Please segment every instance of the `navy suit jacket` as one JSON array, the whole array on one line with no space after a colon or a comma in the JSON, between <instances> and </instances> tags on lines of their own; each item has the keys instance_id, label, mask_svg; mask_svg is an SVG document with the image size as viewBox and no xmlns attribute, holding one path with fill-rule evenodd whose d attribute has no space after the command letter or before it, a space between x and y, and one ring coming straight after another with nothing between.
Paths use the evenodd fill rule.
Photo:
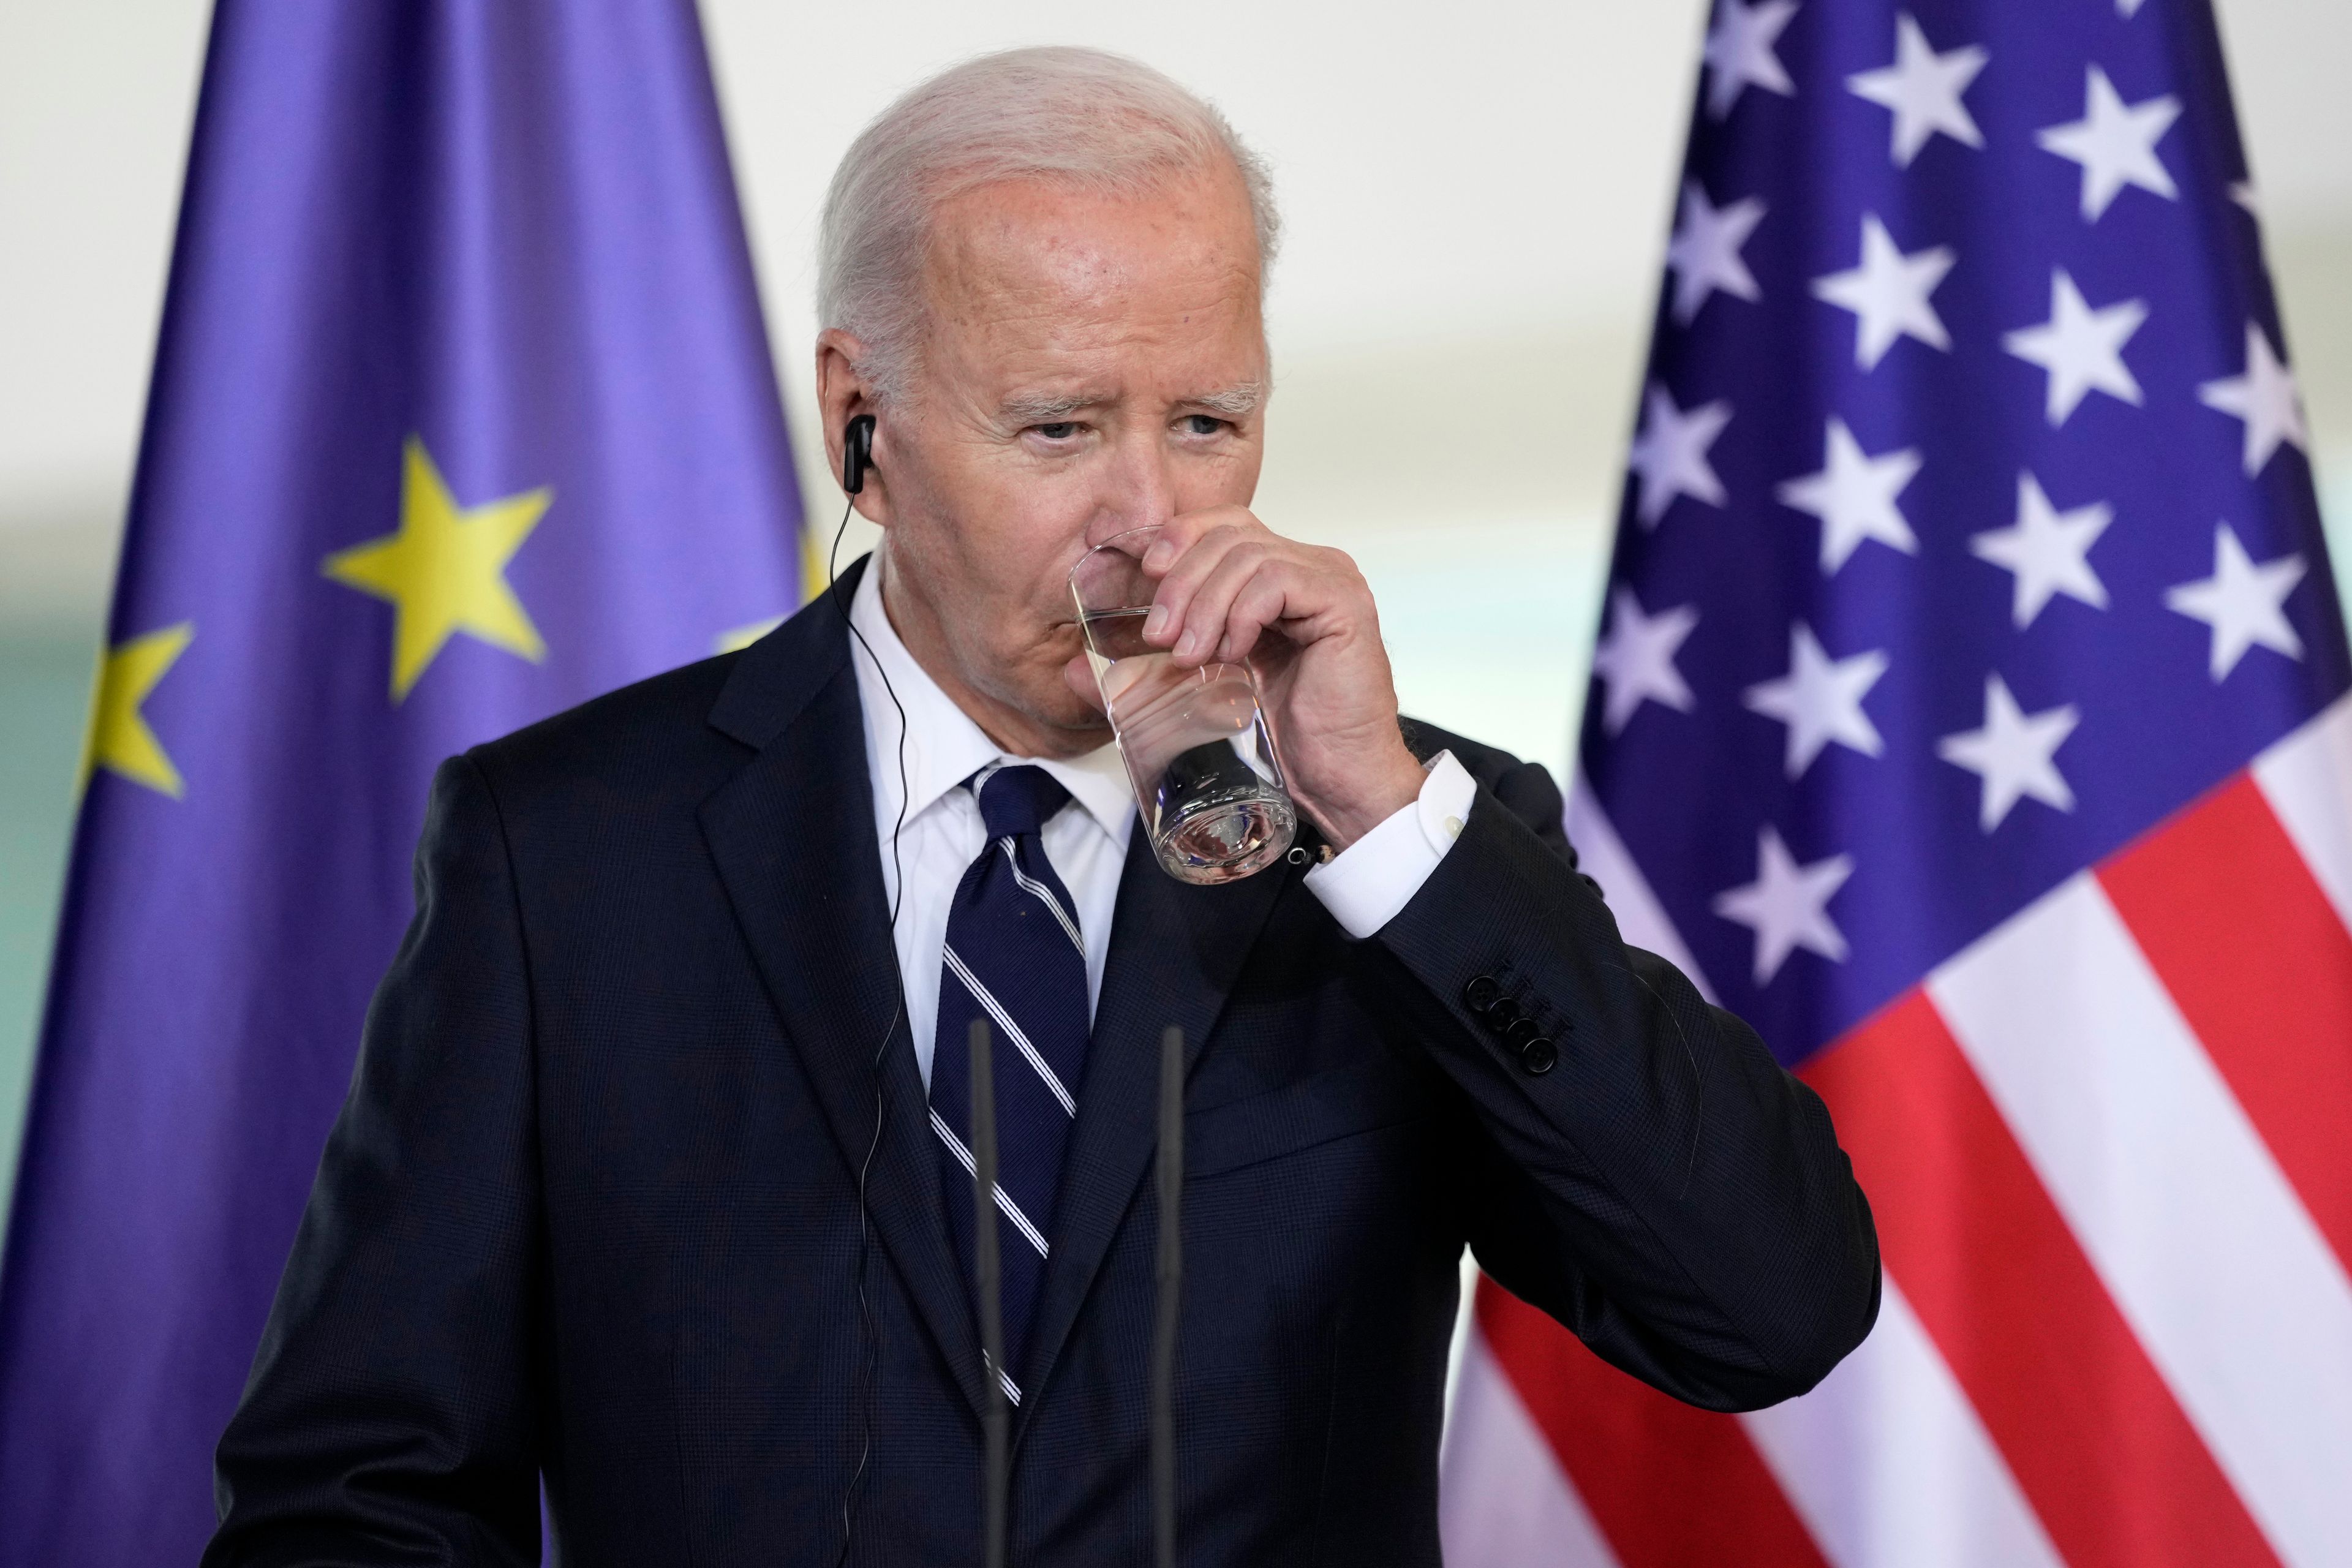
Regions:
<instances>
[{"instance_id":1,"label":"navy suit jacket","mask_svg":"<svg viewBox=\"0 0 2352 1568\"><path fill-rule=\"evenodd\" d=\"M656 678L448 762L437 775L416 861L417 915L369 1012L361 1055L241 1405L218 1449L216 1564L535 1563L541 1487L567 1563L834 1564L856 1477L849 1561L866 1565L979 1560L982 1361L899 992L844 622L822 599L754 647ZM1159 1035L1177 1024L1190 1047L1178 1400L1181 1557L1188 1564L1438 1563L1437 1444L1461 1250L1625 1371L1696 1405L1758 1407L1808 1389L1868 1331L1879 1300L1875 1235L1823 1105L1665 962L1623 944L1598 890L1576 872L1545 770L1423 728L1420 747L1450 746L1480 784L1465 829L1412 901L1371 941L1349 940L1289 865L1214 889L1173 881L1133 836L1013 1426L1013 1560L1040 1565L1149 1560L1146 1401L1157 1218L1151 1183ZM1499 1040L1464 1000L1482 976L1537 1021L1558 1051L1549 1072Z\"/></svg>"}]
</instances>

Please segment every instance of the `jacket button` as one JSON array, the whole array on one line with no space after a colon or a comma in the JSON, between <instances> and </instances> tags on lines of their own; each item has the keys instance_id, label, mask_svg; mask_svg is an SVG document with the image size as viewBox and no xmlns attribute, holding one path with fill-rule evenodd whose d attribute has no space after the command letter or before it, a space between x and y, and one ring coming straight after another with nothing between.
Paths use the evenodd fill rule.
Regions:
<instances>
[{"instance_id":1,"label":"jacket button","mask_svg":"<svg viewBox=\"0 0 2352 1568\"><path fill-rule=\"evenodd\" d=\"M1517 1002L1506 995L1494 1001L1484 1015L1484 1020L1487 1027L1499 1036L1522 1018L1522 1011Z\"/></svg>"},{"instance_id":2,"label":"jacket button","mask_svg":"<svg viewBox=\"0 0 2352 1568\"><path fill-rule=\"evenodd\" d=\"M1465 988L1463 997L1465 1006L1474 1014L1485 1015L1501 996L1501 986L1492 976L1482 974L1471 980Z\"/></svg>"},{"instance_id":3,"label":"jacket button","mask_svg":"<svg viewBox=\"0 0 2352 1568\"><path fill-rule=\"evenodd\" d=\"M1531 1076L1540 1076L1549 1071L1557 1062L1558 1053L1553 1041L1548 1037L1538 1037L1527 1042L1520 1054L1521 1064L1525 1071Z\"/></svg>"},{"instance_id":4,"label":"jacket button","mask_svg":"<svg viewBox=\"0 0 2352 1568\"><path fill-rule=\"evenodd\" d=\"M1522 1016L1512 1023L1502 1034L1502 1042L1514 1051L1523 1051L1540 1036L1540 1026L1531 1018Z\"/></svg>"}]
</instances>

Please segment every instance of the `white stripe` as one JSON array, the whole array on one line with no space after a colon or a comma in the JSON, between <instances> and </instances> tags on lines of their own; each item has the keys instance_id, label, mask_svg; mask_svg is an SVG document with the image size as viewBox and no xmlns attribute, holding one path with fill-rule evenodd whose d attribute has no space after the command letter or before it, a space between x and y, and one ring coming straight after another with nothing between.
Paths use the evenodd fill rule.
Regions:
<instances>
[{"instance_id":1,"label":"white stripe","mask_svg":"<svg viewBox=\"0 0 2352 1568\"><path fill-rule=\"evenodd\" d=\"M1618 1568L1617 1559L1503 1372L1474 1328L1465 1348L1455 1406L1443 1457L1440 1524L1444 1559L1462 1568Z\"/></svg>"},{"instance_id":2,"label":"white stripe","mask_svg":"<svg viewBox=\"0 0 2352 1568\"><path fill-rule=\"evenodd\" d=\"M1573 779L1567 801L1565 827L1583 870L1599 883L1624 942L1661 956L1678 968L1710 1004L1717 999L1667 914L1581 775Z\"/></svg>"},{"instance_id":3,"label":"white stripe","mask_svg":"<svg viewBox=\"0 0 2352 1568\"><path fill-rule=\"evenodd\" d=\"M2251 770L2268 803L2346 926L2352 927L2352 696L2347 696L2263 753Z\"/></svg>"},{"instance_id":4,"label":"white stripe","mask_svg":"<svg viewBox=\"0 0 2352 1568\"><path fill-rule=\"evenodd\" d=\"M1048 887L1025 874L1017 864L1014 841L1009 835L998 840L1017 885L1046 904L1065 930L1083 960L1086 954L1084 941L1075 921Z\"/></svg>"},{"instance_id":5,"label":"white stripe","mask_svg":"<svg viewBox=\"0 0 2352 1568\"><path fill-rule=\"evenodd\" d=\"M1885 1282L1879 1318L1871 1336L1808 1395L1740 1417L1760 1454L1823 1553L1838 1568L1959 1568L1997 1563L2008 1568L2062 1568L2063 1563L1998 1449L1892 1278Z\"/></svg>"},{"instance_id":6,"label":"white stripe","mask_svg":"<svg viewBox=\"0 0 2352 1568\"><path fill-rule=\"evenodd\" d=\"M999 1367L998 1372L998 1380L1010 1403L1017 1407L1021 1402L1021 1391L1005 1371Z\"/></svg>"},{"instance_id":7,"label":"white stripe","mask_svg":"<svg viewBox=\"0 0 2352 1568\"><path fill-rule=\"evenodd\" d=\"M988 1012L1069 1115L1075 1117L1075 1100L1005 1009L981 983L952 948L942 947L944 963L974 998Z\"/></svg>"},{"instance_id":8,"label":"white stripe","mask_svg":"<svg viewBox=\"0 0 2352 1568\"><path fill-rule=\"evenodd\" d=\"M2352 1284L2093 877L2073 878L1931 975L1927 990L2122 1312L2273 1545L2294 1564L2352 1563Z\"/></svg>"},{"instance_id":9,"label":"white stripe","mask_svg":"<svg viewBox=\"0 0 2352 1568\"><path fill-rule=\"evenodd\" d=\"M998 1208L1031 1243L1042 1257L1049 1256L1048 1247L1043 1236L999 1184L993 1188ZM934 1109L930 1113L931 1125L969 1173L976 1177L975 1161L969 1150Z\"/></svg>"}]
</instances>

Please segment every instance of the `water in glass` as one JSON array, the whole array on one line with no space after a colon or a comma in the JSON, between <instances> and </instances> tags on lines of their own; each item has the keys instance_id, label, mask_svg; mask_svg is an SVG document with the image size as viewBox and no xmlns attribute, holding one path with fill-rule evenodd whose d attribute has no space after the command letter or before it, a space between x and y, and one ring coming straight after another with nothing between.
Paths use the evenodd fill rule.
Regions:
<instances>
[{"instance_id":1,"label":"water in glass","mask_svg":"<svg viewBox=\"0 0 2352 1568\"><path fill-rule=\"evenodd\" d=\"M1186 882L1218 883L1248 876L1280 858L1295 837L1297 821L1246 664L1215 663L1187 670L1142 639L1145 607L1081 611L1086 647L1150 837L1162 867Z\"/></svg>"}]
</instances>

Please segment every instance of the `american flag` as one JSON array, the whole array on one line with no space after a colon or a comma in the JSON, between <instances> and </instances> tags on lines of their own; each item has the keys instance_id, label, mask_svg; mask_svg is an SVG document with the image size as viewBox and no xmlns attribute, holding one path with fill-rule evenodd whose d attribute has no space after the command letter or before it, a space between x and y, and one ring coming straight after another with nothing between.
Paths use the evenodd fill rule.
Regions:
<instances>
[{"instance_id":1,"label":"american flag","mask_svg":"<svg viewBox=\"0 0 2352 1568\"><path fill-rule=\"evenodd\" d=\"M1466 1565L2352 1563L2352 669L2214 19L2206 0L1719 0L1710 19L1568 822L1630 941L1670 956L1825 1097L1876 1214L1888 1282L1874 1335L1812 1394L1734 1417L1684 1408L1602 1364L1552 1322L1483 1281L1445 1460L1448 1560Z\"/></svg>"}]
</instances>

